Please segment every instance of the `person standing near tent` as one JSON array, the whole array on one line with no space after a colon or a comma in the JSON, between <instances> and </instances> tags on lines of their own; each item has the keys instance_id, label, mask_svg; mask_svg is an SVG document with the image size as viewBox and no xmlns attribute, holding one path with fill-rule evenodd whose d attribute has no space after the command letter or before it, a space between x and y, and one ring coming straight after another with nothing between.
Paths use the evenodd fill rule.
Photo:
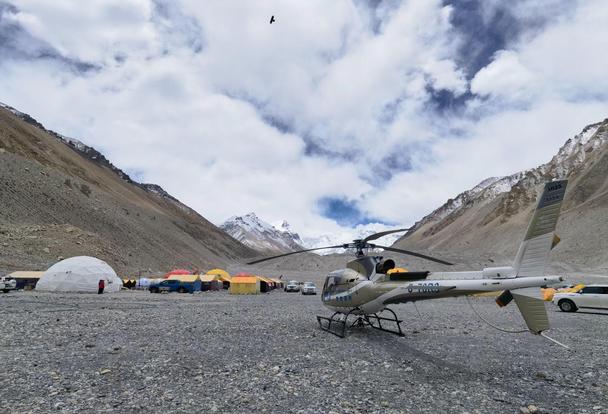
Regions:
<instances>
[{"instance_id":1,"label":"person standing near tent","mask_svg":"<svg viewBox=\"0 0 608 414\"><path fill-rule=\"evenodd\" d=\"M100 279L98 283L98 294L102 294L104 290L105 286L105 282L104 279Z\"/></svg>"}]
</instances>

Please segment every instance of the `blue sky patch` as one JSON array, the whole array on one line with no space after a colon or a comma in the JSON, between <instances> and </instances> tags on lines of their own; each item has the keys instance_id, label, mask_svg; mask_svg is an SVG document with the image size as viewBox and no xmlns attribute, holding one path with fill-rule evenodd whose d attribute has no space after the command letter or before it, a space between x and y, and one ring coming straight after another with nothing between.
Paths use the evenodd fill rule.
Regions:
<instances>
[{"instance_id":1,"label":"blue sky patch","mask_svg":"<svg viewBox=\"0 0 608 414\"><path fill-rule=\"evenodd\" d=\"M339 225L353 227L360 224L379 223L383 223L383 221L376 219L365 214L357 205L356 201L347 199L342 197L324 197L318 200L318 205L321 215L332 220L336 221Z\"/></svg>"}]
</instances>

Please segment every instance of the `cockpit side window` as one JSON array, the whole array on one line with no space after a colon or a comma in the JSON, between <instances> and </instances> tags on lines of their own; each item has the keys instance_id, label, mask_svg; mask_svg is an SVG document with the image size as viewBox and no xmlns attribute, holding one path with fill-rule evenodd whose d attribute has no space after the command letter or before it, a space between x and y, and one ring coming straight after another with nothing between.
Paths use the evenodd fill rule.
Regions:
<instances>
[{"instance_id":1,"label":"cockpit side window","mask_svg":"<svg viewBox=\"0 0 608 414\"><path fill-rule=\"evenodd\" d=\"M324 292L331 292L332 289L335 284L334 277L330 276L327 276L325 282L323 289Z\"/></svg>"}]
</instances>

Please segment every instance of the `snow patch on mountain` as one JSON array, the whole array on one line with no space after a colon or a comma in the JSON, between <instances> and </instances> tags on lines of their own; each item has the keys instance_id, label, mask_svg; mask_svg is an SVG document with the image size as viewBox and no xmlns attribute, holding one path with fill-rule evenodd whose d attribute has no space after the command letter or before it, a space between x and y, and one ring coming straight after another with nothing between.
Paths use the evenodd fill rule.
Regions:
<instances>
[{"instance_id":1,"label":"snow patch on mountain","mask_svg":"<svg viewBox=\"0 0 608 414\"><path fill-rule=\"evenodd\" d=\"M446 203L431 213L415 224L409 232L411 234L420 227L430 222L438 222L479 199L490 200L495 198L502 193L510 191L513 185L519 181L524 173L517 173L510 176L502 177L491 177L484 180L471 189L461 193L453 199L449 199Z\"/></svg>"},{"instance_id":2,"label":"snow patch on mountain","mask_svg":"<svg viewBox=\"0 0 608 414\"><path fill-rule=\"evenodd\" d=\"M237 240L250 247L259 251L280 252L286 252L303 249L303 243L299 235L291 229L290 225L285 220L280 224L278 228L267 222L260 219L254 212L241 216L232 216L219 226L223 230Z\"/></svg>"},{"instance_id":3,"label":"snow patch on mountain","mask_svg":"<svg viewBox=\"0 0 608 414\"><path fill-rule=\"evenodd\" d=\"M284 220L271 224L259 218L254 212L241 216L232 216L219 226L231 236L244 244L259 251L274 252L287 252L304 249L313 249L328 246L335 246L351 242L356 239L361 239L378 232L395 229L395 227L380 223L372 223L358 226L352 229L344 229L336 233L307 237L302 237ZM377 244L391 246L403 233L388 235L373 242ZM343 253L344 249L326 249L313 252L322 255L337 253Z\"/></svg>"},{"instance_id":4,"label":"snow patch on mountain","mask_svg":"<svg viewBox=\"0 0 608 414\"><path fill-rule=\"evenodd\" d=\"M58 134L59 138L76 149L81 152L86 152L89 147L79 140L62 135Z\"/></svg>"},{"instance_id":5,"label":"snow patch on mountain","mask_svg":"<svg viewBox=\"0 0 608 414\"><path fill-rule=\"evenodd\" d=\"M503 177L489 177L471 189L461 193L453 199L448 199L446 203L418 221L406 235L410 235L423 226L429 223L439 223L449 216L461 214L475 203L487 203L510 191L517 186L519 190L532 191L540 183L550 180L563 179L573 172L583 167L586 160L594 150L604 146L608 141L608 119L606 121L586 126L581 133L566 141L555 156L547 163L528 170L517 172L511 175Z\"/></svg>"}]
</instances>

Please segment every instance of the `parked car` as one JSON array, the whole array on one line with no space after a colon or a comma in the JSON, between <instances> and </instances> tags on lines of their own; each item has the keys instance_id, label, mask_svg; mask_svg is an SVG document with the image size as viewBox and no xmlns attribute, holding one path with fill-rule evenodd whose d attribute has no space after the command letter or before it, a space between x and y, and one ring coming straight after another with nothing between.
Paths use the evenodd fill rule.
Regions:
<instances>
[{"instance_id":1,"label":"parked car","mask_svg":"<svg viewBox=\"0 0 608 414\"><path fill-rule=\"evenodd\" d=\"M577 292L586 286L583 284L578 284L576 285L564 285L557 287L551 287L541 288L541 293L544 301L552 301L555 294L558 293L568 293Z\"/></svg>"},{"instance_id":2,"label":"parked car","mask_svg":"<svg viewBox=\"0 0 608 414\"><path fill-rule=\"evenodd\" d=\"M315 284L311 282L305 282L302 287L301 290L301 294L304 295L316 295L317 293Z\"/></svg>"},{"instance_id":3,"label":"parked car","mask_svg":"<svg viewBox=\"0 0 608 414\"><path fill-rule=\"evenodd\" d=\"M16 288L17 283L14 278L6 276L7 277L0 277L0 291L7 293L11 290L17 289Z\"/></svg>"},{"instance_id":4,"label":"parked car","mask_svg":"<svg viewBox=\"0 0 608 414\"><path fill-rule=\"evenodd\" d=\"M300 286L298 282L296 281L289 281L284 290L286 291L284 292L296 292L300 291Z\"/></svg>"},{"instance_id":5,"label":"parked car","mask_svg":"<svg viewBox=\"0 0 608 414\"><path fill-rule=\"evenodd\" d=\"M608 309L608 285L601 285L596 284L592 285L588 285L576 292L563 293L559 292L555 293L553 299L553 303L557 305L563 312L575 312L581 308L604 309Z\"/></svg>"},{"instance_id":6,"label":"parked car","mask_svg":"<svg viewBox=\"0 0 608 414\"><path fill-rule=\"evenodd\" d=\"M164 280L159 283L154 284L150 285L149 290L152 293L172 292L185 293L192 293L195 291L200 290L200 280L198 284L194 283L183 282L179 280L172 280Z\"/></svg>"}]
</instances>

